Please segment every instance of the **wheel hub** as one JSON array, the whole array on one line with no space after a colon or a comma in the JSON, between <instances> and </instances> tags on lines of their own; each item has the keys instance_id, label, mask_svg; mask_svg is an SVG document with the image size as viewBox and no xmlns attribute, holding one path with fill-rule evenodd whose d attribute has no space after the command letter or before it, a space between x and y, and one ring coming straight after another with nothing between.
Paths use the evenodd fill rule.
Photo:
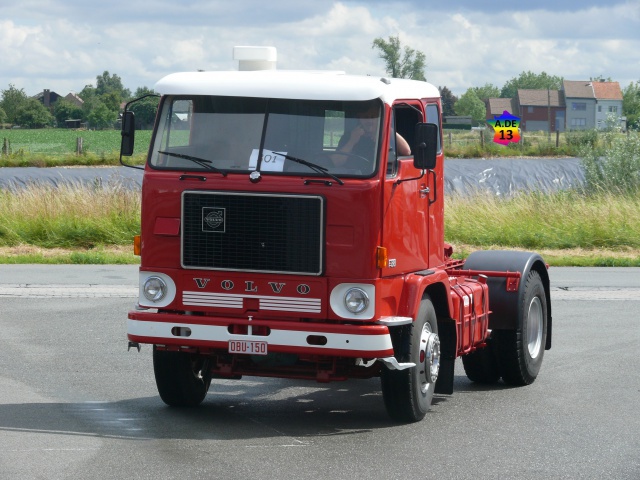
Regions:
<instances>
[{"instance_id":1,"label":"wheel hub","mask_svg":"<svg viewBox=\"0 0 640 480\"><path fill-rule=\"evenodd\" d=\"M527 319L527 345L530 356L534 359L537 358L541 351L542 343L544 316L542 304L538 297L534 297L530 304Z\"/></svg>"},{"instance_id":2,"label":"wheel hub","mask_svg":"<svg viewBox=\"0 0 640 480\"><path fill-rule=\"evenodd\" d=\"M424 394L431 384L437 381L440 365L440 341L438 335L430 331L428 323L423 330L421 337L420 348L420 364L422 384L421 389Z\"/></svg>"}]
</instances>

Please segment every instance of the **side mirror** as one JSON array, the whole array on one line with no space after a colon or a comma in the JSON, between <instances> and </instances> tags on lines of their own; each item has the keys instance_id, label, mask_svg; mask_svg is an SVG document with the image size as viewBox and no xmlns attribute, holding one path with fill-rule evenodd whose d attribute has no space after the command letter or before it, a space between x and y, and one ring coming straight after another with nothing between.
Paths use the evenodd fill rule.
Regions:
<instances>
[{"instance_id":1,"label":"side mirror","mask_svg":"<svg viewBox=\"0 0 640 480\"><path fill-rule=\"evenodd\" d=\"M121 156L131 156L134 150L135 130L135 116L133 111L125 111L122 118L121 141Z\"/></svg>"},{"instance_id":2,"label":"side mirror","mask_svg":"<svg viewBox=\"0 0 640 480\"><path fill-rule=\"evenodd\" d=\"M417 123L415 133L414 160L414 167L420 170L426 170L435 168L436 164L436 159L438 148L438 140L439 130L437 124L427 123Z\"/></svg>"}]
</instances>

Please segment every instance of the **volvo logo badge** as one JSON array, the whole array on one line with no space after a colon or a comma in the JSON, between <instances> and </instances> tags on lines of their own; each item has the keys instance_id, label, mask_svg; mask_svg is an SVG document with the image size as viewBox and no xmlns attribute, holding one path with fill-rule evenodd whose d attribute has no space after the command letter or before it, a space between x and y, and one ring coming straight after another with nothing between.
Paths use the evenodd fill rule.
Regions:
<instances>
[{"instance_id":1,"label":"volvo logo badge","mask_svg":"<svg viewBox=\"0 0 640 480\"><path fill-rule=\"evenodd\" d=\"M226 208L210 207L202 207L202 232L209 232L224 233L226 229Z\"/></svg>"}]
</instances>

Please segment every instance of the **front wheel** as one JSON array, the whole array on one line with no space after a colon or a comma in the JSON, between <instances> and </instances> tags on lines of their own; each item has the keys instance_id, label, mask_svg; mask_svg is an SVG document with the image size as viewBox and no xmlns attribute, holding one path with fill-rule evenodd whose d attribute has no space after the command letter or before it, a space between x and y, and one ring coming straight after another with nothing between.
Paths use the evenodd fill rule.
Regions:
<instances>
[{"instance_id":1,"label":"front wheel","mask_svg":"<svg viewBox=\"0 0 640 480\"><path fill-rule=\"evenodd\" d=\"M493 335L502 373L502 377L506 384L521 386L533 383L538 375L543 359L547 333L547 300L543 283L537 271L531 271L527 277L525 287L522 304L518 306L518 324L516 330L494 330Z\"/></svg>"},{"instance_id":2,"label":"front wheel","mask_svg":"<svg viewBox=\"0 0 640 480\"><path fill-rule=\"evenodd\" d=\"M161 398L167 405L178 407L190 407L199 405L205 398L211 382L211 376L207 367L207 361L201 357L184 352L175 352L159 350L154 346L153 353L153 364L157 388Z\"/></svg>"},{"instance_id":3,"label":"front wheel","mask_svg":"<svg viewBox=\"0 0 640 480\"><path fill-rule=\"evenodd\" d=\"M402 332L396 354L399 361L416 363L415 367L402 370L391 370L385 367L381 370L381 383L384 402L389 415L394 420L400 422L415 422L421 420L430 408L440 365L440 344L435 310L429 297L425 297L422 301L416 320Z\"/></svg>"}]
</instances>

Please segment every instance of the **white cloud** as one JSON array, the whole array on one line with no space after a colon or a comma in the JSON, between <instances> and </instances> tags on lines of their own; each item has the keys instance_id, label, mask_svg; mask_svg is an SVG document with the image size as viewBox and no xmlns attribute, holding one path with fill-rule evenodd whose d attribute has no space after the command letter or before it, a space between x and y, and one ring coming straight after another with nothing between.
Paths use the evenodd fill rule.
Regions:
<instances>
[{"instance_id":1,"label":"white cloud","mask_svg":"<svg viewBox=\"0 0 640 480\"><path fill-rule=\"evenodd\" d=\"M0 55L3 61L0 77L0 90L12 83L32 96L48 87L63 95L71 91L79 91L105 70L122 78L124 85L133 91L140 86L152 87L159 78L172 71L206 69L236 69L231 53L233 45L272 45L278 48L279 68L344 70L350 73L384 75L384 64L372 46L373 38L399 35L402 43L426 54L426 78L436 85L449 87L458 96L470 87L491 83L499 87L523 71L545 72L578 80L600 75L619 81L623 86L640 79L640 4L637 0L602 3L594 1L568 1L561 5L545 0L532 4L522 2L497 11L493 2L464 0L454 3L435 3L426 10L423 0L387 1L348 0L303 2L290 0L272 0L267 6L260 0L236 0L232 2L189 0L184 2L119 0L98 4L77 0L25 0L0 6Z\"/></svg>"}]
</instances>

